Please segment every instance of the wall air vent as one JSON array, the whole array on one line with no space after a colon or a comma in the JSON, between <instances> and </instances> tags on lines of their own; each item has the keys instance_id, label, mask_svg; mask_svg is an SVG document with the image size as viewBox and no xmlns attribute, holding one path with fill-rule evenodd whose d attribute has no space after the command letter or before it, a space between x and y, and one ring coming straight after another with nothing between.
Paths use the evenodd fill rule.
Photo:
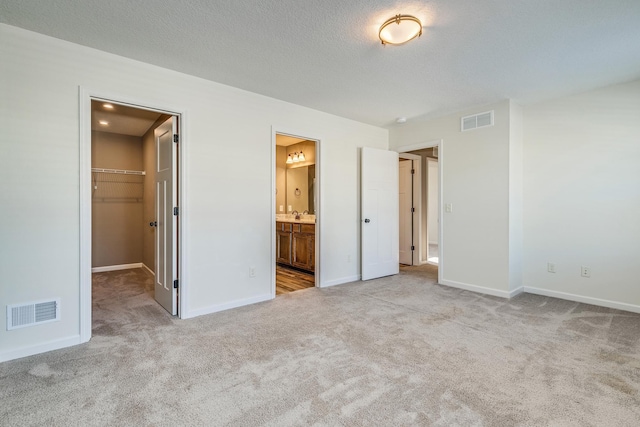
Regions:
<instances>
[{"instance_id":1,"label":"wall air vent","mask_svg":"<svg viewBox=\"0 0 640 427\"><path fill-rule=\"evenodd\" d=\"M467 116L461 118L461 131L466 131L479 128L486 127L494 125L494 111L492 110L490 111L481 113L473 115Z\"/></svg>"},{"instance_id":2,"label":"wall air vent","mask_svg":"<svg viewBox=\"0 0 640 427\"><path fill-rule=\"evenodd\" d=\"M18 328L56 321L60 320L60 299L54 299L54 300L35 302L25 304L13 305L7 306L7 330L17 329Z\"/></svg>"}]
</instances>

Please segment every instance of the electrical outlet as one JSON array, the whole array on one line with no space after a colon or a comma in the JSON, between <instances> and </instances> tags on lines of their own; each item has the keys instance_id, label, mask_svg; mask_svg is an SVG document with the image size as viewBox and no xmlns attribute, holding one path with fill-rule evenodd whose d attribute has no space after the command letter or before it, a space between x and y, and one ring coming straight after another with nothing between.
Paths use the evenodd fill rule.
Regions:
<instances>
[{"instance_id":1,"label":"electrical outlet","mask_svg":"<svg viewBox=\"0 0 640 427\"><path fill-rule=\"evenodd\" d=\"M547 267L547 271L551 273L556 273L556 265L554 263L548 262Z\"/></svg>"},{"instance_id":2,"label":"electrical outlet","mask_svg":"<svg viewBox=\"0 0 640 427\"><path fill-rule=\"evenodd\" d=\"M250 267L249 272L249 277L255 277L255 267Z\"/></svg>"},{"instance_id":3,"label":"electrical outlet","mask_svg":"<svg viewBox=\"0 0 640 427\"><path fill-rule=\"evenodd\" d=\"M582 266L581 269L581 276L584 277L589 278L591 275L591 269L588 267Z\"/></svg>"}]
</instances>

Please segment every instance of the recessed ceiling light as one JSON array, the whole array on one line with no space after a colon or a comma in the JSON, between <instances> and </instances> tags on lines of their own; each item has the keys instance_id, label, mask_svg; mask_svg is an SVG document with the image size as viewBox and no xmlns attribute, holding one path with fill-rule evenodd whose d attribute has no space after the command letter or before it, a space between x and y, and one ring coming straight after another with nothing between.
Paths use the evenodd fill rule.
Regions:
<instances>
[{"instance_id":1,"label":"recessed ceiling light","mask_svg":"<svg viewBox=\"0 0 640 427\"><path fill-rule=\"evenodd\" d=\"M110 123L108 121L104 120L100 120L99 123L101 125L106 126Z\"/></svg>"},{"instance_id":2,"label":"recessed ceiling light","mask_svg":"<svg viewBox=\"0 0 640 427\"><path fill-rule=\"evenodd\" d=\"M407 121L406 117L399 117L396 119L396 123L401 124L407 123L405 122Z\"/></svg>"},{"instance_id":3,"label":"recessed ceiling light","mask_svg":"<svg viewBox=\"0 0 640 427\"><path fill-rule=\"evenodd\" d=\"M414 16L397 14L395 17L389 19L380 27L379 36L382 44L400 45L422 35L422 24L420 20Z\"/></svg>"},{"instance_id":4,"label":"recessed ceiling light","mask_svg":"<svg viewBox=\"0 0 640 427\"><path fill-rule=\"evenodd\" d=\"M104 108L109 109L113 109L114 107L113 105L108 103L104 103L103 106Z\"/></svg>"}]
</instances>

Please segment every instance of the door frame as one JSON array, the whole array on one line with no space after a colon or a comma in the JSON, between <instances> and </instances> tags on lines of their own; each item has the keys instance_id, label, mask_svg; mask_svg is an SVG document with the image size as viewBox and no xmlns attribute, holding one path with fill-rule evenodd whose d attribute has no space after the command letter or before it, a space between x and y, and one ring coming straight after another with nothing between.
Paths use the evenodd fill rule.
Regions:
<instances>
[{"instance_id":1,"label":"door frame","mask_svg":"<svg viewBox=\"0 0 640 427\"><path fill-rule=\"evenodd\" d=\"M443 215L444 185L443 175L445 160L443 139L436 139L419 143L400 146L396 147L395 149L400 155L407 154L412 151L421 149L437 147L438 149L438 180L439 216L440 220L438 226L439 257L438 270L438 282L442 283L443 279L444 265L444 250L445 246L444 233L444 219Z\"/></svg>"},{"instance_id":2,"label":"door frame","mask_svg":"<svg viewBox=\"0 0 640 427\"><path fill-rule=\"evenodd\" d=\"M91 194L91 101L102 101L176 116L178 120L178 127L180 136L178 160L178 170L176 174L178 181L178 204L180 211L178 218L177 246L178 250L177 266L179 271L180 289L178 312L178 318L188 318L187 306L188 284L188 272L184 260L188 258L185 252L186 244L186 231L187 222L185 212L187 203L186 192L187 185L185 176L187 152L186 109L112 92L107 92L79 86L79 191L79 205L80 210L79 229L80 251L79 255L80 315L80 343L88 342L91 338L92 312L91 248L92 243Z\"/></svg>"},{"instance_id":3,"label":"door frame","mask_svg":"<svg viewBox=\"0 0 640 427\"><path fill-rule=\"evenodd\" d=\"M322 165L321 156L322 138L305 136L313 133L280 126L272 126L271 131L271 223L271 298L276 298L276 200L275 196L276 192L276 135L278 134L315 142L315 162L316 186L317 197L315 209L316 214L315 233L315 259L314 263L315 267L314 271L315 287L319 288L323 287L322 276L322 258L321 254L322 242L322 230L321 226L323 217L322 210L323 203L322 180Z\"/></svg>"},{"instance_id":4,"label":"door frame","mask_svg":"<svg viewBox=\"0 0 640 427\"><path fill-rule=\"evenodd\" d=\"M423 263L434 265L440 265L440 255L438 255L438 262L434 262L429 260L429 247L430 243L429 238L429 224L430 219L429 210L428 208L426 214L427 231L426 242L427 244L426 259ZM426 160L426 164L425 177L429 177L429 163L432 162L436 164L438 169L438 178L440 178L439 170L440 168L440 160L428 157L424 160ZM430 185L428 182L426 193L428 198L430 193ZM438 228L441 221L440 215L440 211L438 208ZM440 242L438 241L439 253L440 251ZM439 197L440 188L435 191L438 191L438 195ZM427 199L427 208L430 202ZM440 206L440 199L437 204Z\"/></svg>"},{"instance_id":5,"label":"door frame","mask_svg":"<svg viewBox=\"0 0 640 427\"><path fill-rule=\"evenodd\" d=\"M422 187L422 168L421 163L422 157L414 154L399 152L399 159L412 160L412 168L416 171L412 176L412 203L415 210L414 214L412 217L412 234L413 244L416 250L412 251L412 265L420 265L421 263L423 248L420 242L421 231L421 218L422 212L421 205L422 195L421 191Z\"/></svg>"}]
</instances>

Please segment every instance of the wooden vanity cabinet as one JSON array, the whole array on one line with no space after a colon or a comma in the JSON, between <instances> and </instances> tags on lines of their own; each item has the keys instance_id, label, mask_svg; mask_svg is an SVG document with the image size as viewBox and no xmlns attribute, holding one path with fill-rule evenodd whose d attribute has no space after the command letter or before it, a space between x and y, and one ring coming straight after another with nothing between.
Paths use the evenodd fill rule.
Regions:
<instances>
[{"instance_id":1,"label":"wooden vanity cabinet","mask_svg":"<svg viewBox=\"0 0 640 427\"><path fill-rule=\"evenodd\" d=\"M315 224L287 223L276 222L276 252L277 262L305 270L314 272L315 268Z\"/></svg>"},{"instance_id":2,"label":"wooden vanity cabinet","mask_svg":"<svg viewBox=\"0 0 640 427\"><path fill-rule=\"evenodd\" d=\"M276 262L291 265L292 234L292 224L288 223L276 222Z\"/></svg>"},{"instance_id":3,"label":"wooden vanity cabinet","mask_svg":"<svg viewBox=\"0 0 640 427\"><path fill-rule=\"evenodd\" d=\"M310 271L314 271L315 257L315 224L294 224L294 231L292 234L292 265L299 268Z\"/></svg>"}]
</instances>

